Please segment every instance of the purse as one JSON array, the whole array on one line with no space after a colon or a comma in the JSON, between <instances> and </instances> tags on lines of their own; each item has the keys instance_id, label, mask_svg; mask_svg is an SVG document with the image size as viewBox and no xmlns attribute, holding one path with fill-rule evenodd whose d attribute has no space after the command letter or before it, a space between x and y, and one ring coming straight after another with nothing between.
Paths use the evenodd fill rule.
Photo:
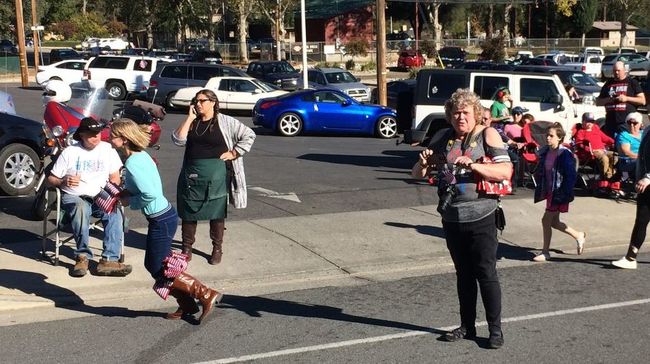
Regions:
<instances>
[{"instance_id":1,"label":"purse","mask_svg":"<svg viewBox=\"0 0 650 364\"><path fill-rule=\"evenodd\" d=\"M502 235L504 228L505 230L506 223L506 219L505 214L503 210L500 198L499 197L497 204L497 208L495 212L495 223L496 227L501 233Z\"/></svg>"}]
</instances>

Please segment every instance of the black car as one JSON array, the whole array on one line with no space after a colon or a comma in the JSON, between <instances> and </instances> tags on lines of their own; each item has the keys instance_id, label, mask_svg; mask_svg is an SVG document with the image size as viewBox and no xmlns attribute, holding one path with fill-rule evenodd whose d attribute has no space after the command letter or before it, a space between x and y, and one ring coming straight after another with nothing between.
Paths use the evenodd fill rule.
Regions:
<instances>
[{"instance_id":1,"label":"black car","mask_svg":"<svg viewBox=\"0 0 650 364\"><path fill-rule=\"evenodd\" d=\"M191 52L188 57L190 62L195 62L215 64L222 64L223 59L220 53L216 51L211 51L203 49L201 50L196 50Z\"/></svg>"},{"instance_id":2,"label":"black car","mask_svg":"<svg viewBox=\"0 0 650 364\"><path fill-rule=\"evenodd\" d=\"M73 49L51 49L49 59L49 65L63 60L74 59L83 59L82 55L77 52Z\"/></svg>"},{"instance_id":3,"label":"black car","mask_svg":"<svg viewBox=\"0 0 650 364\"><path fill-rule=\"evenodd\" d=\"M293 68L287 61L254 61L249 64L246 72L250 76L272 84L285 90L294 90L297 88L298 80L300 77L300 73Z\"/></svg>"},{"instance_id":4,"label":"black car","mask_svg":"<svg viewBox=\"0 0 650 364\"><path fill-rule=\"evenodd\" d=\"M387 83L387 106L396 110L398 126L398 133L403 133L403 131L411 128L412 120L412 112L416 83L416 79L406 79L393 81ZM374 88L371 94L371 103L378 104L379 100L378 99L377 88Z\"/></svg>"},{"instance_id":5,"label":"black car","mask_svg":"<svg viewBox=\"0 0 650 364\"><path fill-rule=\"evenodd\" d=\"M0 53L4 53L15 54L18 52L16 46L11 41L6 39L2 39L1 41L0 39Z\"/></svg>"},{"instance_id":6,"label":"black car","mask_svg":"<svg viewBox=\"0 0 650 364\"><path fill-rule=\"evenodd\" d=\"M0 168L4 171L0 175L0 190L3 194L14 196L27 194L33 192L39 177L47 144L47 140L43 123L18 116L0 112Z\"/></svg>"},{"instance_id":7,"label":"black car","mask_svg":"<svg viewBox=\"0 0 650 364\"><path fill-rule=\"evenodd\" d=\"M446 68L453 68L458 65L465 61L466 53L461 47L450 46L446 47L442 47L439 51L438 49L438 54L442 62Z\"/></svg>"}]
</instances>

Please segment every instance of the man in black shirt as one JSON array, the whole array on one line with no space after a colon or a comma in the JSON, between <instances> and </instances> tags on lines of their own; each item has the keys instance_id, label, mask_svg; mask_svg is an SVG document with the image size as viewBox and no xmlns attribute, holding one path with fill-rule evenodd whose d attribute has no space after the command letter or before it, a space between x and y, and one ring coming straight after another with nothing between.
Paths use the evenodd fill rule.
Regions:
<instances>
[{"instance_id":1,"label":"man in black shirt","mask_svg":"<svg viewBox=\"0 0 650 364\"><path fill-rule=\"evenodd\" d=\"M623 130L627 130L625 122L625 117L630 113L635 111L638 106L646 105L645 96L641 87L637 81L628 77L625 70L625 66L623 62L619 61L613 67L614 78L607 81L602 88L599 96L596 100L597 106L605 106L606 110L606 123L601 130L614 139L615 134Z\"/></svg>"}]
</instances>

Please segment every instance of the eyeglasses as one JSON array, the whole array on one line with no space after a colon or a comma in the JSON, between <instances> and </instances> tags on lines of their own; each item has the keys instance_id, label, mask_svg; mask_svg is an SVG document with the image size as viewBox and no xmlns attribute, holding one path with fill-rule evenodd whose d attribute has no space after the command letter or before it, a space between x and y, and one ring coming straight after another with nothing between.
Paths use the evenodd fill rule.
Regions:
<instances>
[{"instance_id":1,"label":"eyeglasses","mask_svg":"<svg viewBox=\"0 0 650 364\"><path fill-rule=\"evenodd\" d=\"M196 102L199 103L203 104L204 102L211 101L210 99L196 99Z\"/></svg>"}]
</instances>

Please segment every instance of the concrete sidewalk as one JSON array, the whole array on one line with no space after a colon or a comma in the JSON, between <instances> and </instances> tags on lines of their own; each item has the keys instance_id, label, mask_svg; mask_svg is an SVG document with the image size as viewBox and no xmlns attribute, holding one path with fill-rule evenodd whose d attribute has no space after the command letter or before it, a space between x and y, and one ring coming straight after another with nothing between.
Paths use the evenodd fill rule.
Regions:
<instances>
[{"instance_id":1,"label":"concrete sidewalk","mask_svg":"<svg viewBox=\"0 0 650 364\"><path fill-rule=\"evenodd\" d=\"M213 287L228 293L248 295L333 285L361 284L371 280L383 280L453 271L441 228L441 222L434 206L415 207L243 221L227 222L223 262L216 266L209 265L206 259L211 250L207 224L199 224L195 251L188 272ZM20 316L29 319L32 309L58 307L62 310L74 310L76 305L97 307L111 305L133 309L132 305L140 305L144 308L173 306L173 300L161 301L151 289L153 282L143 266L145 229L136 229L127 233L126 262L133 265L133 272L126 278L101 277L90 274L82 278L69 277L73 254L69 245L63 248L59 267L40 260L40 240L17 244L8 243L0 246L0 326L20 323ZM635 204L628 202L618 203L612 200L581 197L571 204L569 214L563 215L563 220L576 229L587 231L586 256L602 253L604 248L618 247L614 252L622 255L625 251L635 215ZM533 204L529 199L506 199L504 203L508 225L501 238L499 267L528 264L532 254L541 248L541 219L544 203ZM552 248L563 251L568 257L575 258L575 242L568 236L555 232ZM92 245L101 248L101 241L94 239ZM180 242L180 228L175 239Z\"/></svg>"}]
</instances>

